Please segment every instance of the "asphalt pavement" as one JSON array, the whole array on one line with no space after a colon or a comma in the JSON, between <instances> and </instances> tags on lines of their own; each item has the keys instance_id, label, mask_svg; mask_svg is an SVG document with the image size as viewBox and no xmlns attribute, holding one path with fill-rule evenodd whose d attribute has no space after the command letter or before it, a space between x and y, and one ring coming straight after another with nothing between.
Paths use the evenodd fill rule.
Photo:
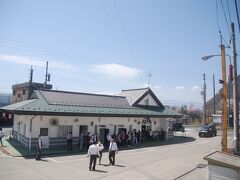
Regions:
<instances>
[{"instance_id":1,"label":"asphalt pavement","mask_svg":"<svg viewBox=\"0 0 240 180\"><path fill-rule=\"evenodd\" d=\"M117 180L127 179L132 180L170 180L177 179L202 180L207 179L207 162L202 158L206 155L221 148L221 136L210 138L198 138L197 129L193 128L188 130L188 128L184 138L181 133L176 133L175 135L177 139L183 139L182 143L178 141L177 143L168 143L156 145L152 147L144 147L119 151L119 152L116 156L116 166L109 166L108 153L103 153L102 165L96 165L96 171L89 171L89 158L86 157L86 154L59 155L45 156L41 161L37 161L34 159L28 158L7 156L1 153L0 156L0 179L9 180L21 179L25 180L42 179L64 180L69 179L73 180L78 179L87 179L92 180L96 179Z\"/></svg>"}]
</instances>

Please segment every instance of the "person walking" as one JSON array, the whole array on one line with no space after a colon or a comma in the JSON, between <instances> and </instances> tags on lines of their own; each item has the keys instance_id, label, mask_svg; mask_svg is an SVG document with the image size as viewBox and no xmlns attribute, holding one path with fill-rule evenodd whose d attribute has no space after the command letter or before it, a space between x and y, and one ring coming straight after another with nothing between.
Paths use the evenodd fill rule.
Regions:
<instances>
[{"instance_id":1,"label":"person walking","mask_svg":"<svg viewBox=\"0 0 240 180\"><path fill-rule=\"evenodd\" d=\"M67 151L71 151L72 149L72 141L73 137L72 136L72 132L70 131L67 135L66 139L67 137Z\"/></svg>"},{"instance_id":2,"label":"person walking","mask_svg":"<svg viewBox=\"0 0 240 180\"><path fill-rule=\"evenodd\" d=\"M83 138L84 134L82 132L79 137L78 143L78 147L81 152L83 149L83 145L84 139Z\"/></svg>"},{"instance_id":3,"label":"person walking","mask_svg":"<svg viewBox=\"0 0 240 180\"><path fill-rule=\"evenodd\" d=\"M102 154L102 152L104 148L103 144L100 143L102 142L98 142L98 145L97 145L99 152L99 166L101 164Z\"/></svg>"},{"instance_id":4,"label":"person walking","mask_svg":"<svg viewBox=\"0 0 240 180\"><path fill-rule=\"evenodd\" d=\"M115 143L113 139L110 140L109 151L109 159L110 163L108 164L115 165L115 154L118 153L118 148L116 142Z\"/></svg>"},{"instance_id":5,"label":"person walking","mask_svg":"<svg viewBox=\"0 0 240 180\"><path fill-rule=\"evenodd\" d=\"M88 132L85 139L86 143L86 148L89 149L90 143L90 133Z\"/></svg>"},{"instance_id":6,"label":"person walking","mask_svg":"<svg viewBox=\"0 0 240 180\"><path fill-rule=\"evenodd\" d=\"M1 127L0 130L0 138L1 146L3 146L2 137L3 139L4 135Z\"/></svg>"},{"instance_id":7,"label":"person walking","mask_svg":"<svg viewBox=\"0 0 240 180\"><path fill-rule=\"evenodd\" d=\"M41 155L42 145L42 141L41 136L40 134L38 140L37 149L38 151L35 159L37 160L41 160Z\"/></svg>"},{"instance_id":8,"label":"person walking","mask_svg":"<svg viewBox=\"0 0 240 180\"><path fill-rule=\"evenodd\" d=\"M90 157L89 169L90 171L92 170L94 171L95 169L97 157L99 157L99 150L97 146L97 142L96 141L90 146L89 147L87 157L91 156Z\"/></svg>"}]
</instances>

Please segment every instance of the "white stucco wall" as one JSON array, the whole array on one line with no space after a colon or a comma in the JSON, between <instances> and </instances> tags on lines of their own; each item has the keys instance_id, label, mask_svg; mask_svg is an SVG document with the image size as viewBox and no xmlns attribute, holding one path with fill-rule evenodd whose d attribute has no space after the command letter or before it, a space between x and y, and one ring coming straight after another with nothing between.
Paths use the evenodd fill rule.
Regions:
<instances>
[{"instance_id":1,"label":"white stucco wall","mask_svg":"<svg viewBox=\"0 0 240 180\"><path fill-rule=\"evenodd\" d=\"M138 104L141 105L147 105L155 106L159 106L151 95L150 94L148 95L141 100ZM148 104L146 102L148 99Z\"/></svg>"},{"instance_id":2,"label":"white stucco wall","mask_svg":"<svg viewBox=\"0 0 240 180\"><path fill-rule=\"evenodd\" d=\"M232 169L220 166L214 165L208 165L208 180L238 180L240 177L240 172L234 169Z\"/></svg>"},{"instance_id":3,"label":"white stucco wall","mask_svg":"<svg viewBox=\"0 0 240 180\"><path fill-rule=\"evenodd\" d=\"M33 118L34 117L33 115L15 115L14 118L14 130L18 132L19 125L20 123L20 133L23 134L24 128L24 124L26 124L26 137L29 137L30 125L30 121L33 117L32 124L32 138L37 138L40 133L40 128L49 128L48 133L49 137L58 137L58 126L56 126L50 125L50 121L51 119L55 119L58 121L58 125L66 125L73 126L73 136L79 136L79 126L82 125L87 125L88 127L88 131L91 134L95 133L94 132L95 125L98 125L98 133L99 131L99 125L105 125L108 130L109 128L111 135L114 131L114 125L116 125L118 131L118 126L121 125L129 131L129 128L131 124L132 126L132 130L136 129L137 130L141 130L141 123L143 119L144 118L140 118L114 117L88 117L66 116L40 116L40 115ZM151 124L152 131L160 131L162 130L167 131L167 120L164 118L150 118L152 123ZM92 127L91 122L93 122L93 126Z\"/></svg>"}]
</instances>

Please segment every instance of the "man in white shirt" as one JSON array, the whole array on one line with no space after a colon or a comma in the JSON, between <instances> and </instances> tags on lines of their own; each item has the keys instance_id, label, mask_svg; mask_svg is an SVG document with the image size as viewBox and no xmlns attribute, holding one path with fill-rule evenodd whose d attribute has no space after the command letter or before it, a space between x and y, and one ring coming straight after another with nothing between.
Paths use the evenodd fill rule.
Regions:
<instances>
[{"instance_id":1,"label":"man in white shirt","mask_svg":"<svg viewBox=\"0 0 240 180\"><path fill-rule=\"evenodd\" d=\"M99 166L101 164L102 154L102 152L104 148L103 144L100 142L98 142L97 146L99 150Z\"/></svg>"},{"instance_id":2,"label":"man in white shirt","mask_svg":"<svg viewBox=\"0 0 240 180\"><path fill-rule=\"evenodd\" d=\"M88 157L90 156L90 160L89 169L91 172L91 170L95 170L96 162L98 156L99 158L99 150L96 144L98 143L96 142L95 140L91 146L89 146L87 158Z\"/></svg>"},{"instance_id":3,"label":"man in white shirt","mask_svg":"<svg viewBox=\"0 0 240 180\"><path fill-rule=\"evenodd\" d=\"M114 141L113 139L110 140L109 151L109 159L110 163L108 164L114 165L115 163L115 154L118 153L118 149L117 145Z\"/></svg>"}]
</instances>

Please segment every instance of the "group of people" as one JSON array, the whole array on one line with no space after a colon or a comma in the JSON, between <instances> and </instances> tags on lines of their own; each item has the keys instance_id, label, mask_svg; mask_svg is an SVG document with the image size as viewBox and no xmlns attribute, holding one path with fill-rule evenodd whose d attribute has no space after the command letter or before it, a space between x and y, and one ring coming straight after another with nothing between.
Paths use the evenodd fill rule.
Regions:
<instances>
[{"instance_id":1,"label":"group of people","mask_svg":"<svg viewBox=\"0 0 240 180\"><path fill-rule=\"evenodd\" d=\"M87 150L88 150L89 146L94 142L98 142L99 138L97 134L90 135L89 131L86 135L83 133L80 134L78 140L77 144L78 148L80 151ZM69 132L66 137L67 143L67 151L72 151L73 149L73 139L72 132Z\"/></svg>"},{"instance_id":2,"label":"group of people","mask_svg":"<svg viewBox=\"0 0 240 180\"><path fill-rule=\"evenodd\" d=\"M101 164L102 154L102 152L104 148L103 144L101 144L101 142L94 141L93 140L92 145L89 146L87 156L88 157L90 156L89 170L91 171L92 169L93 171L95 170L97 158L99 158L99 164ZM112 139L110 139L109 148L108 147L109 153L109 164L111 165L115 165L115 156L117 152L118 154L118 148L116 142Z\"/></svg>"},{"instance_id":3,"label":"group of people","mask_svg":"<svg viewBox=\"0 0 240 180\"><path fill-rule=\"evenodd\" d=\"M122 130L117 136L115 133L111 136L109 133L107 136L107 140L110 135L113 139L115 139L117 143L120 146L125 145L132 146L130 145L135 145L142 141L146 139L151 139L152 137L152 132L150 128L148 131L136 131L138 130L129 131L127 134L125 130Z\"/></svg>"},{"instance_id":4,"label":"group of people","mask_svg":"<svg viewBox=\"0 0 240 180\"><path fill-rule=\"evenodd\" d=\"M137 131L136 129L132 131L129 131L127 134L125 130L120 131L118 134L114 133L112 134L108 133L104 140L103 144L106 146L108 146L110 141L110 139L114 139L118 146L129 145L127 146L135 145L142 141L146 139L151 139L152 137L152 133L151 129L150 129L146 131ZM82 151L87 151L89 147L93 142L97 142L99 141L99 137L97 133L90 135L89 131L87 134L81 133L79 136L77 144L79 150ZM67 141L67 151L69 151L73 150L73 139L72 132L69 132L66 137Z\"/></svg>"}]
</instances>

